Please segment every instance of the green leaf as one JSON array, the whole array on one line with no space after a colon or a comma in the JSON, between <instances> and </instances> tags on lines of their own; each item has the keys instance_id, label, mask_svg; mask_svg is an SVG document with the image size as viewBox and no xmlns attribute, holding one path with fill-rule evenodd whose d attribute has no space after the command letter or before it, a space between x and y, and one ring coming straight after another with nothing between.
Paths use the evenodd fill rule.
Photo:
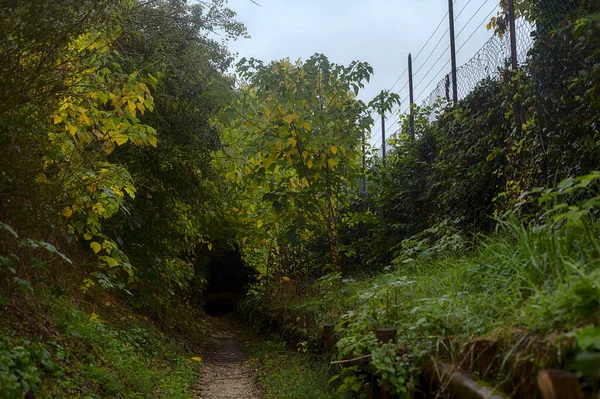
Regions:
<instances>
[{"instance_id":1,"label":"green leaf","mask_svg":"<svg viewBox=\"0 0 600 399\"><path fill-rule=\"evenodd\" d=\"M0 222L0 229L6 230L7 231L16 238L18 238L18 234L7 224L2 222Z\"/></svg>"},{"instance_id":2,"label":"green leaf","mask_svg":"<svg viewBox=\"0 0 600 399\"><path fill-rule=\"evenodd\" d=\"M590 325L583 328L576 334L578 346L583 350L600 350L600 327Z\"/></svg>"},{"instance_id":3,"label":"green leaf","mask_svg":"<svg viewBox=\"0 0 600 399\"><path fill-rule=\"evenodd\" d=\"M115 259L113 257L107 256L102 256L98 258L103 261L110 267L115 267L119 265L119 262Z\"/></svg>"}]
</instances>

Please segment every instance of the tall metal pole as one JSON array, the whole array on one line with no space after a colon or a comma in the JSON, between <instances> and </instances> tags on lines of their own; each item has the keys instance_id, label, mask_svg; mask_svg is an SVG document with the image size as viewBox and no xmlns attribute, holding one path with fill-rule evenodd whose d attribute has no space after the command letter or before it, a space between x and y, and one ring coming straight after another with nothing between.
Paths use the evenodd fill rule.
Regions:
<instances>
[{"instance_id":1,"label":"tall metal pole","mask_svg":"<svg viewBox=\"0 0 600 399\"><path fill-rule=\"evenodd\" d=\"M456 106L458 100L457 85L457 77L456 54L455 34L454 23L454 19L453 0L448 0L449 8L449 19L450 41L451 52L452 74L453 98L453 102Z\"/></svg>"},{"instance_id":2,"label":"tall metal pole","mask_svg":"<svg viewBox=\"0 0 600 399\"><path fill-rule=\"evenodd\" d=\"M385 168L386 148L386 144L385 139L386 141L385 130L385 114L382 109L381 116L381 120L382 140L382 159L384 168Z\"/></svg>"},{"instance_id":3,"label":"tall metal pole","mask_svg":"<svg viewBox=\"0 0 600 399\"><path fill-rule=\"evenodd\" d=\"M513 79L513 109L515 120L515 124L517 133L520 133L522 124L521 117L521 106L520 101L516 98L517 94L518 84L515 78L518 72L518 60L516 34L515 9L514 0L508 0L508 12L510 35L511 56L512 70L511 78Z\"/></svg>"},{"instance_id":4,"label":"tall metal pole","mask_svg":"<svg viewBox=\"0 0 600 399\"><path fill-rule=\"evenodd\" d=\"M362 143L362 176L361 180L362 188L358 190L361 191L360 195L366 196L366 141L365 132L363 132Z\"/></svg>"},{"instance_id":5,"label":"tall metal pole","mask_svg":"<svg viewBox=\"0 0 600 399\"><path fill-rule=\"evenodd\" d=\"M416 139L415 138L414 112L413 106L414 104L413 78L412 57L411 53L409 53L408 60L409 85L409 98L410 104L409 102L410 112L410 135L412 140Z\"/></svg>"}]
</instances>

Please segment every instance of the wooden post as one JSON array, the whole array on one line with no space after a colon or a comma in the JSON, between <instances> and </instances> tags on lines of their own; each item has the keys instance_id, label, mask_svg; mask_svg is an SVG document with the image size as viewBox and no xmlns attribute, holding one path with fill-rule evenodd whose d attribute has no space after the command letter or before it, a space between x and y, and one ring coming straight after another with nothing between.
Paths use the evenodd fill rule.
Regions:
<instances>
[{"instance_id":1,"label":"wooden post","mask_svg":"<svg viewBox=\"0 0 600 399\"><path fill-rule=\"evenodd\" d=\"M453 0L448 0L449 8L449 24L450 36L451 58L452 70L451 74L452 76L453 102L455 106L458 100L457 83L457 77L456 54L455 34L454 19Z\"/></svg>"},{"instance_id":2,"label":"wooden post","mask_svg":"<svg viewBox=\"0 0 600 399\"><path fill-rule=\"evenodd\" d=\"M335 337L335 324L325 324L323 327L323 333L325 344L326 352L330 355L336 354L335 353L335 344L336 346Z\"/></svg>"},{"instance_id":3,"label":"wooden post","mask_svg":"<svg viewBox=\"0 0 600 399\"><path fill-rule=\"evenodd\" d=\"M382 343L395 342L396 340L397 333L397 329L393 328L379 328L381 329L377 329L373 330L374 333L378 340Z\"/></svg>"},{"instance_id":4,"label":"wooden post","mask_svg":"<svg viewBox=\"0 0 600 399\"><path fill-rule=\"evenodd\" d=\"M472 347L473 355L475 357L478 373L479 371L479 378L484 379L487 373L493 372L495 358L496 346L496 342L492 340L479 340L474 343Z\"/></svg>"},{"instance_id":5,"label":"wooden post","mask_svg":"<svg viewBox=\"0 0 600 399\"><path fill-rule=\"evenodd\" d=\"M307 344L307 351L310 355L314 353L314 337L312 333L314 317L314 312L308 310L304 312L305 320L305 324Z\"/></svg>"},{"instance_id":6,"label":"wooden post","mask_svg":"<svg viewBox=\"0 0 600 399\"><path fill-rule=\"evenodd\" d=\"M583 399L584 396L577 376L573 373L563 370L550 369L548 370L543 370L538 374L537 383L540 393L543 399Z\"/></svg>"}]
</instances>

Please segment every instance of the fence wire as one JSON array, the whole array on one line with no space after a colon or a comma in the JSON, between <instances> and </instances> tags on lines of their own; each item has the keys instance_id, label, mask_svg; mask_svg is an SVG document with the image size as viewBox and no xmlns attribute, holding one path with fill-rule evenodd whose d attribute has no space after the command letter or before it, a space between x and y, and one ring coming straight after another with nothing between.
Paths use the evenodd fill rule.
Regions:
<instances>
[{"instance_id":1,"label":"fence wire","mask_svg":"<svg viewBox=\"0 0 600 399\"><path fill-rule=\"evenodd\" d=\"M462 100L476 87L478 83L488 78L499 79L511 68L511 58L510 33L507 25L503 35L490 33L490 38L474 55L470 60L457 68L457 94L458 100ZM537 4L535 15L521 16L515 20L516 29L517 61L520 66L525 63L529 52L534 45L536 33L542 37L558 27L574 12L582 9L583 0L546 0ZM439 103L448 104L452 99L452 87L450 57L444 60L445 52L439 57L425 74L415 85L415 89L422 87L422 92L415 94L416 104L423 107L431 107ZM402 127L398 123L400 109L396 109L388 118L390 124L386 133L387 138L399 132ZM438 42L432 52L417 70L417 74L425 66L441 42ZM379 150L379 156L382 156L382 140L379 136L374 144ZM485 22L476 29L482 29L496 10L492 10ZM475 33L475 30L467 39L457 52L459 52ZM428 96L422 99L423 91L431 90ZM433 111L428 117L432 121L437 117ZM406 71L395 81L394 88L405 74ZM407 105L401 114L406 115L409 109ZM600 0L589 0L589 4L600 2ZM408 83L408 76L406 82L400 91L404 90ZM426 44L418 53L422 52L431 39ZM442 25L443 20L435 31ZM437 79L437 84L432 85ZM376 134L380 132L379 128Z\"/></svg>"},{"instance_id":2,"label":"fence wire","mask_svg":"<svg viewBox=\"0 0 600 399\"><path fill-rule=\"evenodd\" d=\"M475 87L478 83L487 78L500 78L502 74L509 67L511 58L510 41L510 35L507 31L503 36L493 35L484 45L468 62L457 68L457 91L459 100L464 99ZM528 51L532 48L534 41L531 33L535 29L533 25L523 18L518 18L516 22L517 54L518 64L525 62ZM452 95L451 70L440 80L430 94L421 103L422 107L432 106L437 103L439 99L450 101Z\"/></svg>"}]
</instances>

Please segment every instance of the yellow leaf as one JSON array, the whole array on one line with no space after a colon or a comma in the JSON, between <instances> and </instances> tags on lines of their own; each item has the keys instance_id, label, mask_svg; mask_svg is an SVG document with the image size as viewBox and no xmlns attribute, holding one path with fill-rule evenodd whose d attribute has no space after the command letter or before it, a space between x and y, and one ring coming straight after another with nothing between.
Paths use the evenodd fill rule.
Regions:
<instances>
[{"instance_id":1,"label":"yellow leaf","mask_svg":"<svg viewBox=\"0 0 600 399\"><path fill-rule=\"evenodd\" d=\"M328 164L331 169L334 169L337 165L339 161L338 160L333 158L329 158L327 161Z\"/></svg>"},{"instance_id":2,"label":"yellow leaf","mask_svg":"<svg viewBox=\"0 0 600 399\"><path fill-rule=\"evenodd\" d=\"M298 115L294 113L290 114L289 114L282 119L287 123L290 124L294 121L298 119Z\"/></svg>"},{"instance_id":3,"label":"yellow leaf","mask_svg":"<svg viewBox=\"0 0 600 399\"><path fill-rule=\"evenodd\" d=\"M195 356L197 357L191 357L190 359L194 361L200 362L202 360L201 357Z\"/></svg>"},{"instance_id":4,"label":"yellow leaf","mask_svg":"<svg viewBox=\"0 0 600 399\"><path fill-rule=\"evenodd\" d=\"M302 158L306 159L308 155L308 152L307 151L303 151L301 155L302 155Z\"/></svg>"},{"instance_id":5,"label":"yellow leaf","mask_svg":"<svg viewBox=\"0 0 600 399\"><path fill-rule=\"evenodd\" d=\"M132 186L126 186L124 189L126 192L132 199L135 198L135 188Z\"/></svg>"},{"instance_id":6,"label":"yellow leaf","mask_svg":"<svg viewBox=\"0 0 600 399\"><path fill-rule=\"evenodd\" d=\"M77 127L74 125L68 125L67 129L69 133L74 137L77 132Z\"/></svg>"},{"instance_id":7,"label":"yellow leaf","mask_svg":"<svg viewBox=\"0 0 600 399\"><path fill-rule=\"evenodd\" d=\"M133 116L136 116L136 106L134 102L130 100L128 100L127 107Z\"/></svg>"},{"instance_id":8,"label":"yellow leaf","mask_svg":"<svg viewBox=\"0 0 600 399\"><path fill-rule=\"evenodd\" d=\"M277 159L277 154L273 154L273 155L264 161L263 164L265 168L265 169L269 169L269 168Z\"/></svg>"},{"instance_id":9,"label":"yellow leaf","mask_svg":"<svg viewBox=\"0 0 600 399\"><path fill-rule=\"evenodd\" d=\"M117 187L112 187L112 191L117 195L120 197L124 197L124 193Z\"/></svg>"},{"instance_id":10,"label":"yellow leaf","mask_svg":"<svg viewBox=\"0 0 600 399\"><path fill-rule=\"evenodd\" d=\"M225 178L226 176L226 180L227 179L233 180L235 176L235 171L230 172L226 173Z\"/></svg>"},{"instance_id":11,"label":"yellow leaf","mask_svg":"<svg viewBox=\"0 0 600 399\"><path fill-rule=\"evenodd\" d=\"M127 142L129 139L127 135L119 134L114 136L113 137L113 141L117 143L116 144L120 146L121 145Z\"/></svg>"},{"instance_id":12,"label":"yellow leaf","mask_svg":"<svg viewBox=\"0 0 600 399\"><path fill-rule=\"evenodd\" d=\"M157 146L157 140L156 136L152 135L148 136L148 141L155 149Z\"/></svg>"},{"instance_id":13,"label":"yellow leaf","mask_svg":"<svg viewBox=\"0 0 600 399\"><path fill-rule=\"evenodd\" d=\"M53 120L55 125L61 122L62 121L62 117L58 115L55 115Z\"/></svg>"},{"instance_id":14,"label":"yellow leaf","mask_svg":"<svg viewBox=\"0 0 600 399\"><path fill-rule=\"evenodd\" d=\"M136 102L136 105L142 115L144 114L145 108L142 102L138 102L137 104Z\"/></svg>"},{"instance_id":15,"label":"yellow leaf","mask_svg":"<svg viewBox=\"0 0 600 399\"><path fill-rule=\"evenodd\" d=\"M91 313L90 317L90 321L99 322L101 322L101 320L99 316L95 313Z\"/></svg>"},{"instance_id":16,"label":"yellow leaf","mask_svg":"<svg viewBox=\"0 0 600 399\"><path fill-rule=\"evenodd\" d=\"M67 207L67 208L64 209L62 214L65 218L69 218L73 213L72 209Z\"/></svg>"},{"instance_id":17,"label":"yellow leaf","mask_svg":"<svg viewBox=\"0 0 600 399\"><path fill-rule=\"evenodd\" d=\"M97 254L102 248L101 244L100 244L96 242L92 242L91 241L90 246L93 251L93 252Z\"/></svg>"},{"instance_id":18,"label":"yellow leaf","mask_svg":"<svg viewBox=\"0 0 600 399\"><path fill-rule=\"evenodd\" d=\"M311 131L311 125L307 122L303 122L302 125L307 131Z\"/></svg>"},{"instance_id":19,"label":"yellow leaf","mask_svg":"<svg viewBox=\"0 0 600 399\"><path fill-rule=\"evenodd\" d=\"M285 276L283 276L281 280L285 282L291 282L291 279L289 277Z\"/></svg>"},{"instance_id":20,"label":"yellow leaf","mask_svg":"<svg viewBox=\"0 0 600 399\"><path fill-rule=\"evenodd\" d=\"M337 148L335 146L331 146L330 148L331 152L335 155L337 152Z\"/></svg>"},{"instance_id":21,"label":"yellow leaf","mask_svg":"<svg viewBox=\"0 0 600 399\"><path fill-rule=\"evenodd\" d=\"M312 160L309 160L307 163L308 168L311 169L313 167L313 163Z\"/></svg>"},{"instance_id":22,"label":"yellow leaf","mask_svg":"<svg viewBox=\"0 0 600 399\"><path fill-rule=\"evenodd\" d=\"M212 244L213 243L208 243L208 246L207 244L209 251L211 251L213 247Z\"/></svg>"}]
</instances>

